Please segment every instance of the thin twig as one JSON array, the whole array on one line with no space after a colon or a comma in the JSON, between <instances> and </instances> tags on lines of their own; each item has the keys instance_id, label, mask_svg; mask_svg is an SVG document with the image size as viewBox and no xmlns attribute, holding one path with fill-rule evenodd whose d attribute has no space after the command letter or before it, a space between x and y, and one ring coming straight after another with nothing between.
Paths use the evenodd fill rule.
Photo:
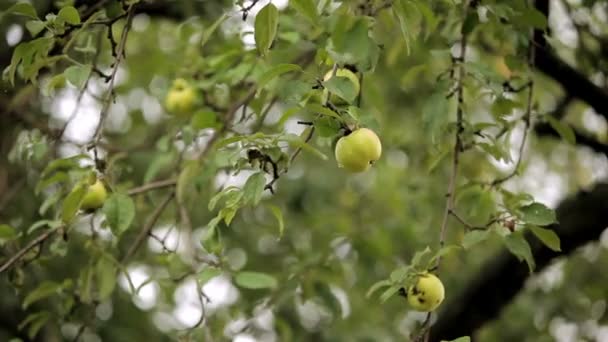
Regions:
<instances>
[{"instance_id":1,"label":"thin twig","mask_svg":"<svg viewBox=\"0 0 608 342\"><path fill-rule=\"evenodd\" d=\"M172 190L159 205L155 209L148 220L123 258L122 257L121 263L123 264L134 255L145 239L149 234L152 229L160 217L160 216L164 210L173 198L175 194Z\"/></svg>"},{"instance_id":2,"label":"thin twig","mask_svg":"<svg viewBox=\"0 0 608 342\"><path fill-rule=\"evenodd\" d=\"M440 251L444 247L446 234L450 215L454 208L455 198L455 191L458 173L460 153L462 152L462 139L461 135L464 131L464 117L463 113L464 97L464 79L466 75L465 64L467 44L467 36L465 32L464 23L461 27L460 56L453 58L453 63L457 63L457 71L456 90L457 100L455 141L453 151L450 175L447 193L447 197L441 225L440 229L439 246ZM430 324L431 313L429 313L415 341L420 341L424 336L424 341L428 341L431 329ZM466 1L463 5L463 23L468 14L470 3L476 0L471 0L471 2ZM438 256L433 270L438 273L441 261L441 256Z\"/></svg>"},{"instance_id":3,"label":"thin twig","mask_svg":"<svg viewBox=\"0 0 608 342\"><path fill-rule=\"evenodd\" d=\"M76 334L72 340L72 342L77 342L80 338L84 332L86 327L86 324L83 323L79 328Z\"/></svg>"},{"instance_id":4,"label":"thin twig","mask_svg":"<svg viewBox=\"0 0 608 342\"><path fill-rule=\"evenodd\" d=\"M133 188L127 191L127 194L132 196L150 191L164 188L169 187L176 185L177 180L173 178L168 179L151 182L138 187Z\"/></svg>"},{"instance_id":5,"label":"thin twig","mask_svg":"<svg viewBox=\"0 0 608 342\"><path fill-rule=\"evenodd\" d=\"M96 146L100 142L102 129L105 122L113 96L114 96L113 90L117 72L120 64L124 57L124 52L126 45L127 38L132 22L135 10L135 5L131 5L128 9L126 23L121 34L120 41L117 48L117 55L116 55L108 86L108 90L103 102L102 108L101 108L99 121L95 130L93 140L93 144Z\"/></svg>"},{"instance_id":6,"label":"thin twig","mask_svg":"<svg viewBox=\"0 0 608 342\"><path fill-rule=\"evenodd\" d=\"M524 130L522 139L521 143L519 147L517 160L515 165L512 171L507 175L501 178L495 180L489 185L493 187L501 184L507 181L517 175L523 158L524 149L526 144L528 134L529 134L531 123L531 117L533 94L534 84L532 80L528 84L528 89L527 104L526 111L523 117L524 123ZM533 63L533 56L532 56L529 63ZM532 44L530 50L533 52L534 48ZM534 55L531 51L530 55Z\"/></svg>"},{"instance_id":7,"label":"thin twig","mask_svg":"<svg viewBox=\"0 0 608 342\"><path fill-rule=\"evenodd\" d=\"M20 250L5 262L0 268L0 274L7 270L9 268L15 263L21 259L26 253L38 245L42 243L63 227L64 226L60 226L48 230L37 237L33 240L28 243L25 247Z\"/></svg>"},{"instance_id":8,"label":"thin twig","mask_svg":"<svg viewBox=\"0 0 608 342\"><path fill-rule=\"evenodd\" d=\"M92 72L88 74L83 86L79 91L76 101L75 106L70 115L66 121L61 128L57 135L57 142L60 142L67 128L76 116L78 112L82 99L87 90L88 85L92 77L93 73ZM101 50L101 44L102 42L101 35L98 35L97 40L97 47L95 55L92 62L92 70L97 70L97 63Z\"/></svg>"}]
</instances>

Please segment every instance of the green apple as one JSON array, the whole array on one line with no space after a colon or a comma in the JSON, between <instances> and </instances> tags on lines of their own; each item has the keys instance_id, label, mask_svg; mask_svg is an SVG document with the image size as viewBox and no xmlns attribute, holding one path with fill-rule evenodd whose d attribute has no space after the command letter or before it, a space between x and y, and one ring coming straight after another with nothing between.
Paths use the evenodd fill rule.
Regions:
<instances>
[{"instance_id":1,"label":"green apple","mask_svg":"<svg viewBox=\"0 0 608 342\"><path fill-rule=\"evenodd\" d=\"M409 287L407 294L408 303L409 303L411 307L418 311L428 312L433 311L441 304L445 296L445 289L440 279L436 276L428 272L424 272L418 276L415 284Z\"/></svg>"},{"instance_id":2,"label":"green apple","mask_svg":"<svg viewBox=\"0 0 608 342\"><path fill-rule=\"evenodd\" d=\"M82 200L80 208L86 211L90 211L95 210L103 206L108 194L105 186L100 180L96 180L94 184L90 185L89 186L85 195Z\"/></svg>"},{"instance_id":3,"label":"green apple","mask_svg":"<svg viewBox=\"0 0 608 342\"><path fill-rule=\"evenodd\" d=\"M335 156L339 167L341 167L351 172L364 172L376 161L380 158L382 150L380 139L372 130L365 128L360 128L345 136L339 139L335 148Z\"/></svg>"},{"instance_id":4,"label":"green apple","mask_svg":"<svg viewBox=\"0 0 608 342\"><path fill-rule=\"evenodd\" d=\"M336 70L336 77L343 77L349 79L352 83L355 90L355 94L359 95L360 89L360 83L358 78L356 74L350 70L345 68L341 68ZM332 94L330 98L331 103L335 105L344 105L348 104L348 102L335 94ZM327 81L331 79L333 74L333 70L329 70L324 76L323 81ZM326 88L323 92L323 96L322 99L324 103L327 98L329 92Z\"/></svg>"},{"instance_id":5,"label":"green apple","mask_svg":"<svg viewBox=\"0 0 608 342\"><path fill-rule=\"evenodd\" d=\"M165 106L169 113L181 116L186 116L192 113L196 98L196 91L184 78L178 78L173 83L172 87L167 94L165 100Z\"/></svg>"}]
</instances>

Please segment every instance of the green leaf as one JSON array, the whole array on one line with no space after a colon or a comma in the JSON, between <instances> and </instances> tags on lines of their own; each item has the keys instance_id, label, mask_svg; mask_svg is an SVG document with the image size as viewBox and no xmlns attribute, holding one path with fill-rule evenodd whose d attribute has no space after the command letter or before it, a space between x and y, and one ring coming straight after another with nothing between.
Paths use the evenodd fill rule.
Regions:
<instances>
[{"instance_id":1,"label":"green leaf","mask_svg":"<svg viewBox=\"0 0 608 342\"><path fill-rule=\"evenodd\" d=\"M279 64L269 69L262 74L257 82L257 86L258 92L262 90L268 83L280 75L293 71L298 71L303 72L302 68L298 65L294 64Z\"/></svg>"},{"instance_id":2,"label":"green leaf","mask_svg":"<svg viewBox=\"0 0 608 342\"><path fill-rule=\"evenodd\" d=\"M467 232L464 236L462 242L462 246L464 249L468 249L475 245L484 241L488 239L490 235L491 231L489 230L474 230Z\"/></svg>"},{"instance_id":3,"label":"green leaf","mask_svg":"<svg viewBox=\"0 0 608 342\"><path fill-rule=\"evenodd\" d=\"M5 12L5 14L13 13L14 14L21 15L29 17L36 19L38 18L37 15L35 8L28 2L19 2L8 8Z\"/></svg>"},{"instance_id":4,"label":"green leaf","mask_svg":"<svg viewBox=\"0 0 608 342\"><path fill-rule=\"evenodd\" d=\"M148 168L145 173L143 183L147 183L154 179L157 175L160 172L164 169L169 168L172 164L174 157L173 153L162 153L155 156L149 164Z\"/></svg>"},{"instance_id":5,"label":"green leaf","mask_svg":"<svg viewBox=\"0 0 608 342\"><path fill-rule=\"evenodd\" d=\"M224 14L218 18L211 26L204 31L203 36L201 42L201 47L205 45L210 38L220 25L227 20L230 16L225 14Z\"/></svg>"},{"instance_id":6,"label":"green leaf","mask_svg":"<svg viewBox=\"0 0 608 342\"><path fill-rule=\"evenodd\" d=\"M17 233L13 227L7 224L0 224L0 244L2 244L17 237Z\"/></svg>"},{"instance_id":7,"label":"green leaf","mask_svg":"<svg viewBox=\"0 0 608 342\"><path fill-rule=\"evenodd\" d=\"M44 30L46 26L45 22L38 20L30 20L25 23L25 26L32 36L35 36L43 30Z\"/></svg>"},{"instance_id":8,"label":"green leaf","mask_svg":"<svg viewBox=\"0 0 608 342\"><path fill-rule=\"evenodd\" d=\"M235 206L229 206L231 207L226 207L220 210L219 216L223 218L226 225L230 225L230 224L234 218L239 208Z\"/></svg>"},{"instance_id":9,"label":"green leaf","mask_svg":"<svg viewBox=\"0 0 608 342\"><path fill-rule=\"evenodd\" d=\"M442 134L449 121L449 111L448 102L442 90L440 90L431 95L427 100L424 106L422 116L423 126L433 142Z\"/></svg>"},{"instance_id":10,"label":"green leaf","mask_svg":"<svg viewBox=\"0 0 608 342\"><path fill-rule=\"evenodd\" d=\"M217 226L222 219L222 216L219 215L214 218L207 224L207 228L205 232L201 237L201 244L207 252L212 253L219 253L222 249L221 241L219 232Z\"/></svg>"},{"instance_id":11,"label":"green leaf","mask_svg":"<svg viewBox=\"0 0 608 342\"><path fill-rule=\"evenodd\" d=\"M108 255L100 258L96 265L95 270L97 290L97 297L99 301L103 301L111 296L115 288L117 281L117 268L115 264L112 260L112 256Z\"/></svg>"},{"instance_id":12,"label":"green leaf","mask_svg":"<svg viewBox=\"0 0 608 342\"><path fill-rule=\"evenodd\" d=\"M525 260L529 268L530 273L532 273L535 267L535 261L534 261L531 249L528 243L520 232L516 232L508 235L503 239L503 241L508 250L520 260L520 261Z\"/></svg>"},{"instance_id":13,"label":"green leaf","mask_svg":"<svg viewBox=\"0 0 608 342\"><path fill-rule=\"evenodd\" d=\"M178 177L176 185L176 197L179 203L183 203L185 201L186 195L193 188L194 178L198 175L200 170L198 162L192 162L183 168Z\"/></svg>"},{"instance_id":14,"label":"green leaf","mask_svg":"<svg viewBox=\"0 0 608 342\"><path fill-rule=\"evenodd\" d=\"M336 135L341 127L340 123L332 118L328 117L320 117L314 120L314 126L319 136L324 137L332 137Z\"/></svg>"},{"instance_id":15,"label":"green leaf","mask_svg":"<svg viewBox=\"0 0 608 342\"><path fill-rule=\"evenodd\" d=\"M390 287L381 294L380 299L381 303L383 303L385 302L395 294L397 293L402 286L398 285L394 285Z\"/></svg>"},{"instance_id":16,"label":"green leaf","mask_svg":"<svg viewBox=\"0 0 608 342\"><path fill-rule=\"evenodd\" d=\"M82 89L85 85L90 74L91 70L90 66L83 66L75 65L67 68L64 72L66 79L74 86L79 89Z\"/></svg>"},{"instance_id":17,"label":"green leaf","mask_svg":"<svg viewBox=\"0 0 608 342\"><path fill-rule=\"evenodd\" d=\"M370 287L366 294L366 298L370 298L375 292L384 287L387 287L392 285L392 282L386 279L377 282Z\"/></svg>"},{"instance_id":18,"label":"green leaf","mask_svg":"<svg viewBox=\"0 0 608 342\"><path fill-rule=\"evenodd\" d=\"M414 21L410 19L410 15L411 11L406 8L407 4L406 0L396 0L393 4L392 9L393 15L397 17L401 30L402 34L406 47L406 54L410 55L410 50L411 40L413 37L412 29L409 25Z\"/></svg>"},{"instance_id":19,"label":"green leaf","mask_svg":"<svg viewBox=\"0 0 608 342\"><path fill-rule=\"evenodd\" d=\"M135 206L133 200L127 195L120 193L113 193L105 202L103 208L103 212L105 215L106 221L115 235L120 235L129 228L135 216Z\"/></svg>"},{"instance_id":20,"label":"green leaf","mask_svg":"<svg viewBox=\"0 0 608 342\"><path fill-rule=\"evenodd\" d=\"M272 205L268 205L268 207L273 215L277 221L279 226L279 239L283 237L285 227L284 226L284 221L282 212L280 208L276 206Z\"/></svg>"},{"instance_id":21,"label":"green leaf","mask_svg":"<svg viewBox=\"0 0 608 342\"><path fill-rule=\"evenodd\" d=\"M436 260L452 252L453 251L461 248L461 246L455 245L449 245L443 247L434 254L433 256L427 264L427 268L429 268L434 264Z\"/></svg>"},{"instance_id":22,"label":"green leaf","mask_svg":"<svg viewBox=\"0 0 608 342\"><path fill-rule=\"evenodd\" d=\"M320 151L304 141L300 136L293 134L287 134L282 140L288 142L292 147L301 148L304 150L312 153L323 160L327 160L328 158L325 154Z\"/></svg>"},{"instance_id":23,"label":"green leaf","mask_svg":"<svg viewBox=\"0 0 608 342\"><path fill-rule=\"evenodd\" d=\"M34 339L39 331L46 323L51 317L51 313L47 311L39 311L41 312L36 312L27 316L23 321L19 323L18 328L19 330L23 330L26 326L30 326L27 333L30 339Z\"/></svg>"},{"instance_id":24,"label":"green leaf","mask_svg":"<svg viewBox=\"0 0 608 342\"><path fill-rule=\"evenodd\" d=\"M278 24L278 10L271 2L259 11L255 19L254 30L254 36L257 48L261 55L266 55L270 48L275 38Z\"/></svg>"},{"instance_id":25,"label":"green leaf","mask_svg":"<svg viewBox=\"0 0 608 342\"><path fill-rule=\"evenodd\" d=\"M91 304L93 297L92 293L93 281L93 275L94 275L92 267L88 266L81 270L77 283L78 288L77 289L80 301L86 304Z\"/></svg>"},{"instance_id":26,"label":"green leaf","mask_svg":"<svg viewBox=\"0 0 608 342\"><path fill-rule=\"evenodd\" d=\"M247 180L243 188L243 201L247 204L257 205L261 199L263 194L266 183L266 179L264 173L259 172L250 176Z\"/></svg>"},{"instance_id":27,"label":"green leaf","mask_svg":"<svg viewBox=\"0 0 608 342\"><path fill-rule=\"evenodd\" d=\"M64 286L62 283L58 283L50 281L44 281L36 288L29 293L28 294L23 301L22 308L25 310L32 304L36 302L52 295L60 293L63 290Z\"/></svg>"},{"instance_id":28,"label":"green leaf","mask_svg":"<svg viewBox=\"0 0 608 342\"><path fill-rule=\"evenodd\" d=\"M331 35L331 44L328 49L332 58L337 62L341 64L355 64L363 71L371 70L377 59L377 45L369 36L371 22L370 18L353 16L348 14L335 15L333 28Z\"/></svg>"},{"instance_id":29,"label":"green leaf","mask_svg":"<svg viewBox=\"0 0 608 342\"><path fill-rule=\"evenodd\" d=\"M390 275L390 281L394 284L401 284L406 278L411 269L411 266L402 266L392 271Z\"/></svg>"},{"instance_id":30,"label":"green leaf","mask_svg":"<svg viewBox=\"0 0 608 342\"><path fill-rule=\"evenodd\" d=\"M479 19L478 15L476 11L468 11L468 14L465 19L462 25L462 34L465 35L469 35L478 25L479 27Z\"/></svg>"},{"instance_id":31,"label":"green leaf","mask_svg":"<svg viewBox=\"0 0 608 342\"><path fill-rule=\"evenodd\" d=\"M193 116L191 120L191 127L196 130L200 130L208 128L216 128L220 125L217 119L217 115L215 112L208 110L203 110L196 112Z\"/></svg>"},{"instance_id":32,"label":"green leaf","mask_svg":"<svg viewBox=\"0 0 608 342\"><path fill-rule=\"evenodd\" d=\"M550 115L545 116L545 117L552 128L558 133L561 138L570 144L575 145L576 143L576 137L574 131L571 126L556 119Z\"/></svg>"},{"instance_id":33,"label":"green leaf","mask_svg":"<svg viewBox=\"0 0 608 342\"><path fill-rule=\"evenodd\" d=\"M414 255L412 259L411 264L414 268L418 267L422 264L424 259L430 255L431 251L430 247L428 246L427 245L425 249L421 251L417 251Z\"/></svg>"},{"instance_id":34,"label":"green leaf","mask_svg":"<svg viewBox=\"0 0 608 342\"><path fill-rule=\"evenodd\" d=\"M231 186L224 189L213 196L210 200L208 204L208 210L210 211L214 210L217 204L222 198L226 198L231 199L232 197L233 206L241 198L237 196L242 196L242 191L239 187Z\"/></svg>"},{"instance_id":35,"label":"green leaf","mask_svg":"<svg viewBox=\"0 0 608 342\"><path fill-rule=\"evenodd\" d=\"M529 8L525 8L523 12L516 16L512 17L513 22L520 25L540 29L545 29L547 26L547 18L543 13L536 9L532 7L527 7Z\"/></svg>"},{"instance_id":36,"label":"green leaf","mask_svg":"<svg viewBox=\"0 0 608 342\"><path fill-rule=\"evenodd\" d=\"M554 251L559 252L561 251L560 240L559 236L553 230L539 227L535 226L529 226L530 229L535 236L545 245Z\"/></svg>"},{"instance_id":37,"label":"green leaf","mask_svg":"<svg viewBox=\"0 0 608 342\"><path fill-rule=\"evenodd\" d=\"M489 143L481 142L476 144L479 147L491 156L498 161L502 161L506 163L512 162L512 158L509 151L501 144L495 142Z\"/></svg>"},{"instance_id":38,"label":"green leaf","mask_svg":"<svg viewBox=\"0 0 608 342\"><path fill-rule=\"evenodd\" d=\"M278 282L275 277L264 273L247 271L237 273L235 277L235 281L237 285L244 288L253 289L264 289L268 288L272 289L278 287Z\"/></svg>"},{"instance_id":39,"label":"green leaf","mask_svg":"<svg viewBox=\"0 0 608 342\"><path fill-rule=\"evenodd\" d=\"M65 22L72 25L76 25L81 23L81 20L78 12L74 7L70 6L66 6L61 9L58 14L57 17L61 19Z\"/></svg>"},{"instance_id":40,"label":"green leaf","mask_svg":"<svg viewBox=\"0 0 608 342\"><path fill-rule=\"evenodd\" d=\"M340 121L342 121L342 119L339 114L328 108L316 103L308 103L310 104L306 104L305 109L310 112L315 114L319 114L327 116L332 117Z\"/></svg>"},{"instance_id":41,"label":"green leaf","mask_svg":"<svg viewBox=\"0 0 608 342\"><path fill-rule=\"evenodd\" d=\"M87 191L88 186L84 183L80 183L74 187L74 188L67 196L63 201L61 218L63 222L67 224L71 223L79 209L82 201Z\"/></svg>"},{"instance_id":42,"label":"green leaf","mask_svg":"<svg viewBox=\"0 0 608 342\"><path fill-rule=\"evenodd\" d=\"M26 230L26 234L30 234L35 231L41 228L48 226L53 229L59 227L61 224L61 222L57 220L41 220L34 223Z\"/></svg>"},{"instance_id":43,"label":"green leaf","mask_svg":"<svg viewBox=\"0 0 608 342\"><path fill-rule=\"evenodd\" d=\"M292 6L301 14L313 24L317 23L318 19L318 15L316 6L314 0L292 0L288 3Z\"/></svg>"},{"instance_id":44,"label":"green leaf","mask_svg":"<svg viewBox=\"0 0 608 342\"><path fill-rule=\"evenodd\" d=\"M214 278L222 274L222 270L218 268L212 267L207 267L202 271L198 274L198 278L201 285L203 285L213 278Z\"/></svg>"},{"instance_id":45,"label":"green leaf","mask_svg":"<svg viewBox=\"0 0 608 342\"><path fill-rule=\"evenodd\" d=\"M56 171L60 170L65 171L69 171L73 169L81 169L80 162L84 159L91 159L88 155L83 154L79 154L71 157L59 159L54 160L49 163L43 171L41 177L46 178L51 174Z\"/></svg>"},{"instance_id":46,"label":"green leaf","mask_svg":"<svg viewBox=\"0 0 608 342\"><path fill-rule=\"evenodd\" d=\"M556 219L555 211L547 207L543 204L538 202L533 203L519 208L521 214L520 218L525 222L532 225L545 226L557 222Z\"/></svg>"},{"instance_id":47,"label":"green leaf","mask_svg":"<svg viewBox=\"0 0 608 342\"><path fill-rule=\"evenodd\" d=\"M23 71L23 78L26 79L33 80L37 74L38 70L47 64L39 62L47 56L55 41L55 39L50 37L41 37L36 39L18 44L13 53L7 75L11 84L14 85L15 74L19 65L22 65Z\"/></svg>"},{"instance_id":48,"label":"green leaf","mask_svg":"<svg viewBox=\"0 0 608 342\"><path fill-rule=\"evenodd\" d=\"M350 103L353 102L357 95L355 87L352 81L346 77L336 76L331 78L327 81L323 82L324 87L331 93L336 95Z\"/></svg>"}]
</instances>

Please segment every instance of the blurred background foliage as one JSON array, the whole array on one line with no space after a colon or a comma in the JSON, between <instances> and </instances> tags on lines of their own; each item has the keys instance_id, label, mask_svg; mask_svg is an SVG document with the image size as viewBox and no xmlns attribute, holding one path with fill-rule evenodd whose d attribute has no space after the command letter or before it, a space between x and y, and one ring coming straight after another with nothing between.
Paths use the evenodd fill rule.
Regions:
<instances>
[{"instance_id":1,"label":"blurred background foliage","mask_svg":"<svg viewBox=\"0 0 608 342\"><path fill-rule=\"evenodd\" d=\"M255 20L268 1L32 1L31 6L5 1L0 4L0 65L4 71L0 87L0 250L3 265L26 246L33 247L0 274L0 340L163 341L399 341L417 337L427 314L411 311L403 298L395 295L382 304L377 294L366 296L371 286L406 264L427 246L436 253L452 171L458 90L462 88L464 120L454 194L457 217L450 217L445 244L460 245L480 226L486 233L477 245L445 254L439 274L446 287L446 302L432 318L431 341L468 336L480 341L608 341L608 276L607 193L602 184L608 174L607 108L608 2L599 0L473 1L422 0L272 1L278 10L275 35L272 16ZM336 165L332 148L349 123L372 128L380 135L383 157L366 173L350 174ZM339 108L340 121L318 114L323 75L335 64L356 69L363 85L360 97L348 107ZM69 192L95 169L113 191L118 218L110 223L108 208L62 221ZM521 211L534 201L551 217L555 208L558 222L543 222L561 238L561 253L551 251L530 234L520 234L536 224ZM172 116L164 108L164 99L175 78L186 78L199 94L191 117ZM282 172L277 180L248 158L251 148L271 156ZM520 249L504 254L507 236L517 237ZM53 42L47 47L17 50L32 41ZM523 258L537 257L537 268L530 274ZM106 113L99 138L94 134L102 112ZM463 34L467 44L466 60L460 60ZM317 131L305 146L310 126L311 121ZM270 38L267 49L260 47L265 31ZM531 81L534 87L529 107L527 98ZM125 60L115 66L123 47ZM262 186L271 181L272 192Z\"/></svg>"}]
</instances>

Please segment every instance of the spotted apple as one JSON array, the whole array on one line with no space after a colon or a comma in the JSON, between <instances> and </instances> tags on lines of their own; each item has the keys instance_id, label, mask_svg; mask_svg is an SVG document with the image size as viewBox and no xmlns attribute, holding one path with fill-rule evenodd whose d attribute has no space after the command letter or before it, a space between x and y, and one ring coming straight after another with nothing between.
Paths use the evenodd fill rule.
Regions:
<instances>
[{"instance_id":1,"label":"spotted apple","mask_svg":"<svg viewBox=\"0 0 608 342\"><path fill-rule=\"evenodd\" d=\"M440 279L433 274L426 272L419 274L414 285L410 286L407 293L407 299L410 306L417 311L430 312L437 309L444 299L445 295L445 289Z\"/></svg>"},{"instance_id":2,"label":"spotted apple","mask_svg":"<svg viewBox=\"0 0 608 342\"><path fill-rule=\"evenodd\" d=\"M375 132L367 128L360 128L339 139L335 148L335 156L339 167L346 169L348 171L356 173L368 170L371 165L380 158L382 150L381 142Z\"/></svg>"}]
</instances>

